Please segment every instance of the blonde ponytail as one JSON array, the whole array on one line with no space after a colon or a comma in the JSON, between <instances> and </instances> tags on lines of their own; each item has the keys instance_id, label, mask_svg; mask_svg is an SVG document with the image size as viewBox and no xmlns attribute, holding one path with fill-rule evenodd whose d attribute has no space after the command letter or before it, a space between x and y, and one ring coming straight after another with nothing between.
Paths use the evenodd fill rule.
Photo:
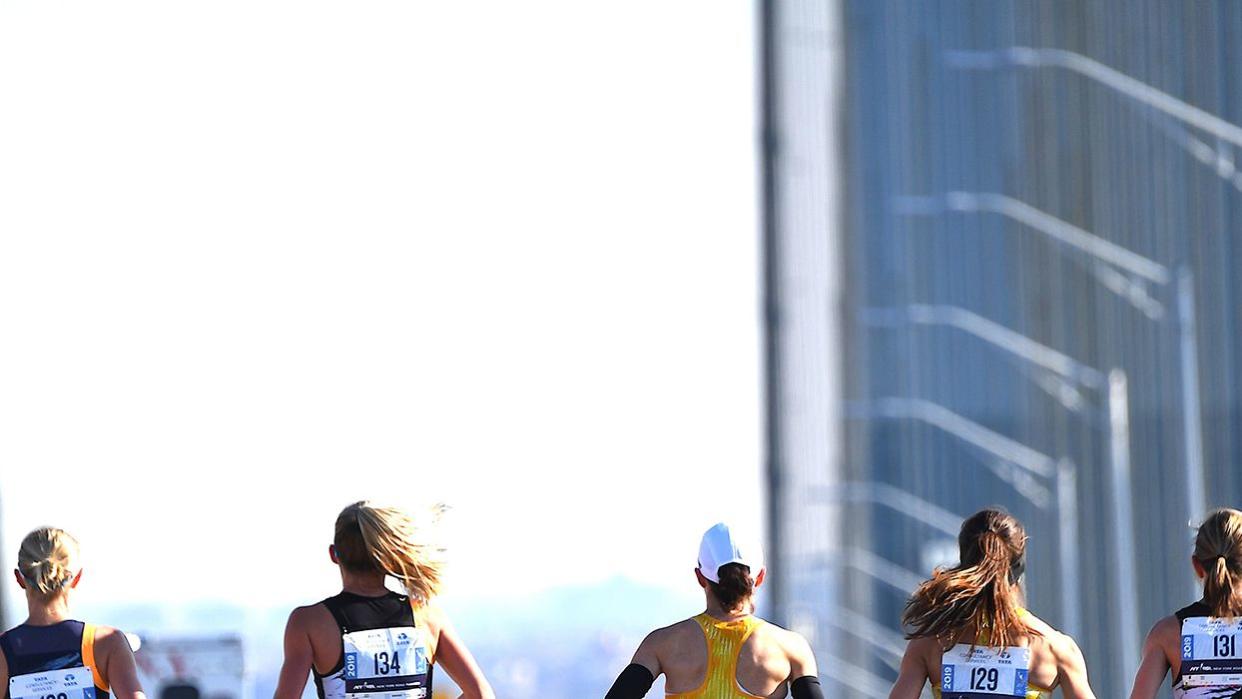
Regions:
<instances>
[{"instance_id":1,"label":"blonde ponytail","mask_svg":"<svg viewBox=\"0 0 1242 699\"><path fill-rule=\"evenodd\" d=\"M1232 618L1242 616L1242 512L1231 509L1220 509L1210 514L1200 527L1196 537L1194 557L1205 570L1204 599L1214 617Z\"/></svg>"},{"instance_id":2,"label":"blonde ponytail","mask_svg":"<svg viewBox=\"0 0 1242 699\"><path fill-rule=\"evenodd\" d=\"M54 527L42 527L31 532L21 541L18 557L18 570L36 595L46 599L61 593L72 581L77 572L76 567L79 549L77 540L65 531Z\"/></svg>"},{"instance_id":3,"label":"blonde ponytail","mask_svg":"<svg viewBox=\"0 0 1242 699\"><path fill-rule=\"evenodd\" d=\"M341 565L356 572L379 572L396 578L417 606L423 606L440 592L443 571L442 548L427 541L413 517L398 508L376 506L367 501L359 501L345 508L338 516L334 543ZM437 514L444 508L437 508Z\"/></svg>"}]
</instances>

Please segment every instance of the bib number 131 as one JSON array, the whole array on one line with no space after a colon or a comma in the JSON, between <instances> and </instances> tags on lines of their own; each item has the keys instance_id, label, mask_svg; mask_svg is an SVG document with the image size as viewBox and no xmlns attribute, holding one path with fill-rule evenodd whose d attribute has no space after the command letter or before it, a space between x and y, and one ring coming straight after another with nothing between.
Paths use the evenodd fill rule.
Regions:
<instances>
[{"instance_id":1,"label":"bib number 131","mask_svg":"<svg viewBox=\"0 0 1242 699\"><path fill-rule=\"evenodd\" d=\"M1237 619L1228 621L1218 618L1192 617L1184 620L1182 627L1182 674L1183 686L1233 687L1242 685L1242 655L1239 641L1242 637L1242 626Z\"/></svg>"}]
</instances>

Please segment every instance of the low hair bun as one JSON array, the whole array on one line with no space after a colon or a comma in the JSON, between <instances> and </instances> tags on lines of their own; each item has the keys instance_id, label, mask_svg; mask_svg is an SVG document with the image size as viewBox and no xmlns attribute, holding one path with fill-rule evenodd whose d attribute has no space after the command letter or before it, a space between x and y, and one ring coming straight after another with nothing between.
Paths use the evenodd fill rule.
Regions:
<instances>
[{"instance_id":1,"label":"low hair bun","mask_svg":"<svg viewBox=\"0 0 1242 699\"><path fill-rule=\"evenodd\" d=\"M724 608L729 611L734 611L741 607L754 593L755 583L748 566L738 563L730 563L721 566L717 572L719 582L708 581L712 593Z\"/></svg>"},{"instance_id":2,"label":"low hair bun","mask_svg":"<svg viewBox=\"0 0 1242 699\"><path fill-rule=\"evenodd\" d=\"M18 569L36 595L47 599L62 592L73 576L73 571L78 555L78 541L64 530L52 527L42 527L31 532L21 541L18 557Z\"/></svg>"}]
</instances>

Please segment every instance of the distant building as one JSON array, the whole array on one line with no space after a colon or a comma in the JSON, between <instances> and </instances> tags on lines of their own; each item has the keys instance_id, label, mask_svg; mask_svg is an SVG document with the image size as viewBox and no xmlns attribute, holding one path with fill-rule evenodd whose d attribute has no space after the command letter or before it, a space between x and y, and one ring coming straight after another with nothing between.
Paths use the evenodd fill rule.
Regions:
<instances>
[{"instance_id":1,"label":"distant building","mask_svg":"<svg viewBox=\"0 0 1242 699\"><path fill-rule=\"evenodd\" d=\"M144 637L137 645L135 656L141 683L149 696L165 699L246 699L246 684L244 656L241 638L232 634L209 636L166 636Z\"/></svg>"},{"instance_id":2,"label":"distant building","mask_svg":"<svg viewBox=\"0 0 1242 699\"><path fill-rule=\"evenodd\" d=\"M1242 368L1242 89L1242 5L1128 0L1064 3L992 0L915 3L900 0L766 1L763 5L770 505L774 616L813 635L833 696L882 697L904 644L897 622L910 587L938 564L955 562L954 522L983 506L1002 503L1029 526L1029 604L1036 613L1079 637L1099 696L1124 696L1148 625L1198 595L1188 562L1192 529L1210 506L1242 504L1242 416L1238 409Z\"/></svg>"}]
</instances>

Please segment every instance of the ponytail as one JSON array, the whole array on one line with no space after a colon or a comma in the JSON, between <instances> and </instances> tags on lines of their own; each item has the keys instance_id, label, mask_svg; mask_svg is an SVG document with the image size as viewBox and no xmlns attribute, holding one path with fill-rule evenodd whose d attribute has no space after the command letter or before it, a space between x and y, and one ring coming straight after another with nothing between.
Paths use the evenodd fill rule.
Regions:
<instances>
[{"instance_id":1,"label":"ponytail","mask_svg":"<svg viewBox=\"0 0 1242 699\"><path fill-rule=\"evenodd\" d=\"M1204 599L1213 617L1232 618L1242 616L1242 512L1231 509L1223 509L1212 512L1200 527L1196 537L1194 557L1205 570Z\"/></svg>"},{"instance_id":2,"label":"ponytail","mask_svg":"<svg viewBox=\"0 0 1242 699\"><path fill-rule=\"evenodd\" d=\"M712 593L726 611L735 611L751 598L754 592L755 582L751 576L749 567L740 563L730 563L720 567L717 572L719 582L707 581Z\"/></svg>"},{"instance_id":3,"label":"ponytail","mask_svg":"<svg viewBox=\"0 0 1242 699\"><path fill-rule=\"evenodd\" d=\"M392 576L399 581L416 606L424 606L440 592L443 570L442 549L423 540L420 529L411 516L397 508L375 506L366 501L360 501L345 508L338 517L334 542L340 564L353 572L372 572ZM444 508L436 508L437 515Z\"/></svg>"},{"instance_id":4,"label":"ponytail","mask_svg":"<svg viewBox=\"0 0 1242 699\"><path fill-rule=\"evenodd\" d=\"M1019 521L1001 510L990 509L981 511L964 522L959 537L961 561L957 567L936 570L931 578L917 588L907 603L903 615L903 624L908 628L907 639L934 637L947 641L956 641L963 631L973 627L980 635L987 633L987 645L998 647L1012 646L1021 636L1036 633L1020 618L1021 592L1019 582L1024 569L1026 536Z\"/></svg>"}]
</instances>

